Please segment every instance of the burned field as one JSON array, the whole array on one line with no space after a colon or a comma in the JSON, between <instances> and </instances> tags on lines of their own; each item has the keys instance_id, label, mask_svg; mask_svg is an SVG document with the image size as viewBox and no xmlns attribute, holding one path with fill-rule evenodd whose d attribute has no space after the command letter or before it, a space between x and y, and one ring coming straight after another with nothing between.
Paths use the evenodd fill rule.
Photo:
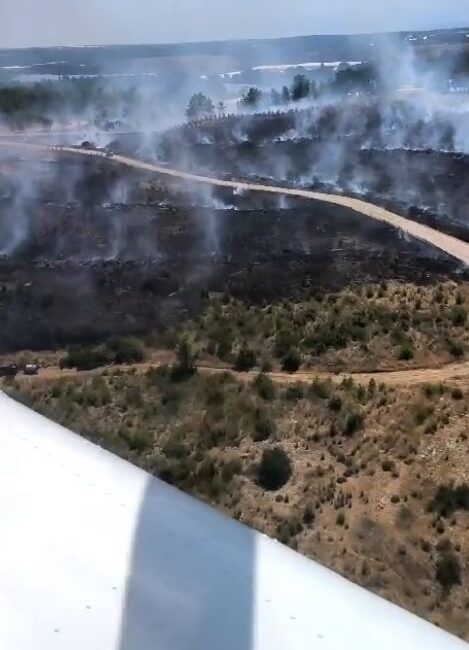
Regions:
<instances>
[{"instance_id":1,"label":"burned field","mask_svg":"<svg viewBox=\"0 0 469 650\"><path fill-rule=\"evenodd\" d=\"M168 131L155 144L158 155L175 166L212 174L225 174L230 177L265 179L298 187L362 197L402 215L424 223L465 240L469 238L468 208L469 204L469 189L464 181L469 171L468 113L465 104L441 96L437 99L430 97L386 102L375 99L326 104L305 110L244 116L234 116L192 124ZM138 150L139 145L131 139L116 144Z\"/></svg>"},{"instance_id":2,"label":"burned field","mask_svg":"<svg viewBox=\"0 0 469 650\"><path fill-rule=\"evenodd\" d=\"M298 297L305 291L318 289L337 290L349 283L397 279L427 283L461 274L459 266L430 247L408 238L386 225L368 219L348 209L315 202L287 201L273 197L236 195L178 184L171 187L144 175L104 163L69 160L57 161L17 159L10 156L2 160L1 177L0 229L3 249L0 259L0 345L3 350L58 347L73 342L88 342L123 333L146 333L176 323L197 312L210 292L223 292L240 299L258 303Z\"/></svg>"}]
</instances>

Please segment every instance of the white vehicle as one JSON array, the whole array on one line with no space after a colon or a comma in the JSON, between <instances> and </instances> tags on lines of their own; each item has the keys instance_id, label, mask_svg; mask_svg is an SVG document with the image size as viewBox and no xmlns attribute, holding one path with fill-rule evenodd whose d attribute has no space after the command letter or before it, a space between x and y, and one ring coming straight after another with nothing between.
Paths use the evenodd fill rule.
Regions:
<instances>
[{"instance_id":1,"label":"white vehicle","mask_svg":"<svg viewBox=\"0 0 469 650\"><path fill-rule=\"evenodd\" d=\"M280 544L233 521L39 415L0 393L0 501L1 523L0 584L0 649L13 650L343 650L461 650L469 646L439 629L355 585Z\"/></svg>"}]
</instances>

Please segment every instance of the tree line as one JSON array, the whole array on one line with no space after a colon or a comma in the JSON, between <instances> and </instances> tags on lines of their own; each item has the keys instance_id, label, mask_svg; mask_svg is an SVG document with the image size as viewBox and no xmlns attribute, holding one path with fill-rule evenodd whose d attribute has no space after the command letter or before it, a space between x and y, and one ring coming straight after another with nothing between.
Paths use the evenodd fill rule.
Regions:
<instances>
[{"instance_id":1,"label":"tree line","mask_svg":"<svg viewBox=\"0 0 469 650\"><path fill-rule=\"evenodd\" d=\"M239 101L239 105L245 108L256 108L264 104L274 107L278 107L308 99L316 99L323 93L327 91L333 91L343 94L349 92L358 91L373 92L377 87L376 77L371 68L367 66L362 66L358 69L348 68L337 72L335 78L329 85L319 85L314 81L302 74L296 74L290 86L284 85L281 90L272 89L268 93L256 87L251 87L244 93ZM223 102L219 102L216 108L212 100L201 92L192 96L186 111L186 115L189 120L195 120L210 116L216 113L223 114L226 110Z\"/></svg>"}]
</instances>

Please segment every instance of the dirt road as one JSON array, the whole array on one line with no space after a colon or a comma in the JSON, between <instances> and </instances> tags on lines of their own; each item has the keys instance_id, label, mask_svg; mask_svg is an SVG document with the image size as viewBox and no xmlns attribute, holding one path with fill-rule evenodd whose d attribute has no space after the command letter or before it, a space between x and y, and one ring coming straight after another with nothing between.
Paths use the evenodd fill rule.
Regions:
<instances>
[{"instance_id":1,"label":"dirt road","mask_svg":"<svg viewBox=\"0 0 469 650\"><path fill-rule=\"evenodd\" d=\"M443 233L435 229L403 217L375 205L362 200L341 195L328 194L305 190L226 180L205 176L197 175L159 165L155 165L132 158L115 154L110 155L100 151L63 146L49 147L41 145L16 142L1 141L0 145L16 148L29 148L33 150L59 154L64 153L93 157L97 157L133 168L188 181L233 189L237 191L268 193L325 202L349 208L362 215L388 224L404 232L441 250L469 266L469 243Z\"/></svg>"},{"instance_id":2,"label":"dirt road","mask_svg":"<svg viewBox=\"0 0 469 650\"><path fill-rule=\"evenodd\" d=\"M316 379L329 380L338 383L349 377L353 378L356 383L367 385L373 378L378 384L383 383L389 386L406 386L445 382L458 383L467 383L469 379L469 361L461 363L450 364L439 368L430 368L364 373L330 373L312 370L288 373L274 371L266 374L277 384L306 383L312 382ZM131 371L142 375L152 368L171 363L173 359L172 352L162 351L149 361L131 366L126 365L102 367L89 371L64 370L56 366L41 369L38 375L30 377L18 374L17 379L33 384L53 381L61 379L81 380L106 373L125 372ZM228 366L212 365L205 362L198 365L198 371L203 374L218 374L230 372L240 381L252 381L258 371L244 372L237 372Z\"/></svg>"}]
</instances>

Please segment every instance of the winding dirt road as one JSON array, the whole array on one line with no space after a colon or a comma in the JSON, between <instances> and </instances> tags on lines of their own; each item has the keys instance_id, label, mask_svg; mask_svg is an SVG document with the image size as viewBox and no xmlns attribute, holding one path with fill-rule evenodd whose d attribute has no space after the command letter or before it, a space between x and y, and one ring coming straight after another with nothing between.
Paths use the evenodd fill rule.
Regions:
<instances>
[{"instance_id":1,"label":"winding dirt road","mask_svg":"<svg viewBox=\"0 0 469 650\"><path fill-rule=\"evenodd\" d=\"M151 172L156 174L219 187L229 188L239 191L267 193L325 202L349 208L362 215L388 224L421 241L428 243L460 261L465 265L469 265L469 244L463 241L425 225L400 216L385 209L365 201L340 195L328 194L307 190L285 188L254 183L225 180L213 177L197 175L159 165L145 162L132 158L115 154L107 154L97 150L62 146L54 147L20 142L2 141L0 145L16 148L27 148L50 153L65 153L93 157L97 157L133 168Z\"/></svg>"},{"instance_id":2,"label":"winding dirt road","mask_svg":"<svg viewBox=\"0 0 469 650\"><path fill-rule=\"evenodd\" d=\"M427 368L377 372L349 373L329 373L322 371L308 370L290 374L277 371L266 373L276 384L311 383L316 379L323 380L330 380L338 384L346 378L353 378L356 383L367 385L373 378L378 384L383 383L389 386L409 386L433 383L450 382L454 384L467 383L469 379L469 362L449 364L440 368ZM131 365L107 366L88 371L64 370L57 366L52 366L41 369L38 375L34 376L17 375L17 379L30 383L38 384L64 379L81 380L105 373L124 372L130 371L140 374L146 373L149 369L172 363L175 356L169 352L163 351L147 362ZM229 372L241 381L252 381L259 371L243 372L237 372L229 366L213 365L203 362L197 366L199 373L213 375Z\"/></svg>"}]
</instances>

